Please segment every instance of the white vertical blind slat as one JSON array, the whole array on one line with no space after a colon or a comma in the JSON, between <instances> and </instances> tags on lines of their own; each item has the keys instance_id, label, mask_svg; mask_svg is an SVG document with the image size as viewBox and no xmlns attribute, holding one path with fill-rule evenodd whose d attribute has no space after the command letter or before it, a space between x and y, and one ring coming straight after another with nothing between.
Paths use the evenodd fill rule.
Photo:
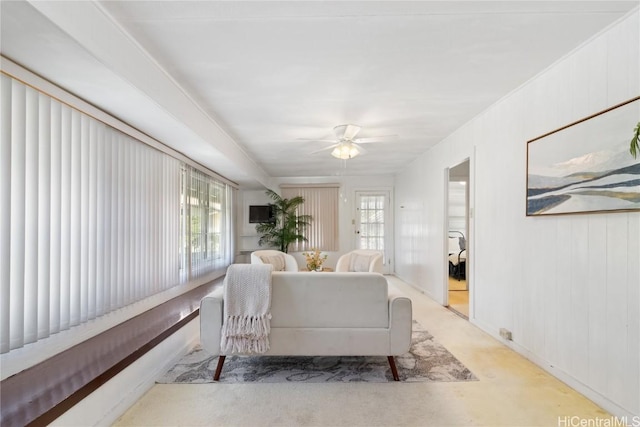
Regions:
<instances>
[{"instance_id":1,"label":"white vertical blind slat","mask_svg":"<svg viewBox=\"0 0 640 427\"><path fill-rule=\"evenodd\" d=\"M185 178L185 174L182 165L175 163L171 169L167 163L166 167L168 171L165 175L170 178L173 185L169 187L175 190L177 190L174 197L165 201L166 205L175 207L179 212L183 212L186 208L184 206L185 204L182 200L181 196L182 186L181 188L182 182ZM167 236L171 243L165 241L165 246L167 249L171 247L176 247L180 250L184 251L185 231L183 227L184 223L181 220L181 216L172 218L176 221L173 225L177 225L179 232L176 234ZM182 274L184 274L184 263L181 263L179 257L175 257L175 259L168 258L172 264L178 264L178 276L172 276L168 265L166 272L166 277L174 279L174 283L178 283L175 279L179 280L185 276L180 276L180 265L182 265Z\"/></svg>"},{"instance_id":2,"label":"white vertical blind slat","mask_svg":"<svg viewBox=\"0 0 640 427\"><path fill-rule=\"evenodd\" d=\"M10 247L11 217L9 208L11 200L11 179L12 169L11 164L12 106L12 82L10 78L4 75L0 75L0 353L8 352L10 348Z\"/></svg>"},{"instance_id":3,"label":"white vertical blind slat","mask_svg":"<svg viewBox=\"0 0 640 427\"><path fill-rule=\"evenodd\" d=\"M70 326L75 326L81 322L81 241L82 234L81 211L82 207L81 192L82 179L81 170L81 118L80 113L76 110L71 110L71 154L70 167L71 171L70 180L70 290L70 309L69 318Z\"/></svg>"},{"instance_id":4,"label":"white vertical blind slat","mask_svg":"<svg viewBox=\"0 0 640 427\"><path fill-rule=\"evenodd\" d=\"M159 267L161 281L168 281L170 278L170 266L167 260L170 247L169 241L172 236L168 234L159 236L160 238L159 245L162 249L164 255L162 258L165 262ZM159 227L163 228L165 224L168 206L175 206L166 198L167 192L163 190L161 200L159 201L164 207L161 212ZM163 162L162 168L164 172L162 178L170 178L171 169L167 158ZM183 235L182 230L181 215L177 215L179 235ZM162 179L159 184L164 188L170 188L164 179ZM174 247L177 248L180 254L182 253L180 245L183 243L181 242ZM175 258L179 262L178 271L180 274L180 267L182 263L179 258ZM181 194L181 188L178 188L177 196ZM180 208L177 209L180 213Z\"/></svg>"},{"instance_id":5,"label":"white vertical blind slat","mask_svg":"<svg viewBox=\"0 0 640 427\"><path fill-rule=\"evenodd\" d=\"M181 235L180 228L180 215L171 215L171 212L181 212L180 197L181 188L180 181L182 174L182 168L179 162L166 157L163 160L163 166L164 174L167 178L166 190L161 193L165 199L161 202L163 207L163 222L159 225L175 231L176 232L163 235L163 251L165 255L162 258L164 262L164 267L161 282L168 286L173 286L180 283L180 264L179 259L180 241L178 240Z\"/></svg>"},{"instance_id":6,"label":"white vertical blind slat","mask_svg":"<svg viewBox=\"0 0 640 427\"><path fill-rule=\"evenodd\" d=\"M120 162L120 155L118 141L118 134L110 134L111 156L111 179L110 183L111 187L111 195L110 200L111 214L110 235L107 237L110 244L110 266L109 289L107 290L106 297L107 306L105 311L108 312L114 309L117 305L117 285L119 277L119 268L120 263L119 254L119 233L118 222L120 218L120 207L118 202L120 195L120 183L121 177L119 168Z\"/></svg>"},{"instance_id":7,"label":"white vertical blind slat","mask_svg":"<svg viewBox=\"0 0 640 427\"><path fill-rule=\"evenodd\" d=\"M51 140L52 136L51 115L51 101L49 97L39 93L38 155L39 164L38 169L38 245L38 290L37 311L38 315L37 324L37 339L48 337L50 328L50 295L49 276L51 262L50 253L51 225L50 221L51 215Z\"/></svg>"},{"instance_id":8,"label":"white vertical blind slat","mask_svg":"<svg viewBox=\"0 0 640 427\"><path fill-rule=\"evenodd\" d=\"M123 263L124 267L123 282L121 283L122 305L128 305L132 300L131 298L133 277L132 258L132 250L134 234L134 219L133 215L134 207L134 201L133 188L134 184L133 176L135 172L133 169L133 161L134 153L128 141L123 137L121 141L126 154L124 160L125 182L124 180L125 198L123 222L121 224L125 230L124 237L124 256Z\"/></svg>"},{"instance_id":9,"label":"white vertical blind slat","mask_svg":"<svg viewBox=\"0 0 640 427\"><path fill-rule=\"evenodd\" d=\"M149 224L148 199L149 189L147 186L146 176L149 172L148 164L152 157L152 153L147 153L146 150L140 150L139 161L139 167L138 171L140 183L139 192L140 205L139 213L141 225L138 235L139 240L138 245L138 252L139 260L138 273L141 284L139 294L143 295L151 291L149 283L146 276L148 262L149 248L147 245L147 237L149 233ZM144 148L141 144L139 148Z\"/></svg>"},{"instance_id":10,"label":"white vertical blind slat","mask_svg":"<svg viewBox=\"0 0 640 427\"><path fill-rule=\"evenodd\" d=\"M157 249L152 246L151 242L156 230L152 229L154 214L157 210L153 209L153 197L155 194L155 188L153 188L152 173L155 168L153 167L156 163L157 156L150 150L148 154L143 157L145 165L143 177L145 190L143 191L145 211L143 215L145 222L145 231L143 235L144 240L143 251L143 279L146 284L146 292L154 292L157 285L150 280L150 267L156 256Z\"/></svg>"},{"instance_id":11,"label":"white vertical blind slat","mask_svg":"<svg viewBox=\"0 0 640 427\"><path fill-rule=\"evenodd\" d=\"M118 193L115 201L118 208L118 216L115 225L115 230L117 234L116 240L117 242L116 249L117 262L116 271L117 275L114 282L115 298L113 304L115 308L124 304L123 291L125 271L126 267L124 263L125 259L125 224L126 220L125 215L125 207L127 202L127 195L125 189L126 174L125 154L120 135L119 134L117 139L118 153L118 158L117 162L118 168L117 176L118 184Z\"/></svg>"},{"instance_id":12,"label":"white vertical blind slat","mask_svg":"<svg viewBox=\"0 0 640 427\"><path fill-rule=\"evenodd\" d=\"M125 287L128 291L128 298L127 303L134 301L137 296L137 288L139 284L138 265L138 234L141 226L139 218L139 196L138 189L140 184L138 178L139 152L137 145L130 145L130 166L131 170L130 185L130 217L129 221L131 226L129 235L130 239L130 250L129 254L130 268L130 279L129 284Z\"/></svg>"},{"instance_id":13,"label":"white vertical blind slat","mask_svg":"<svg viewBox=\"0 0 640 427\"><path fill-rule=\"evenodd\" d=\"M80 207L79 211L80 217L80 245L79 294L79 322L86 322L89 317L89 239L90 235L89 220L90 205L89 200L90 176L90 122L87 116L81 115L80 120L80 175Z\"/></svg>"},{"instance_id":14,"label":"white vertical blind slat","mask_svg":"<svg viewBox=\"0 0 640 427\"><path fill-rule=\"evenodd\" d=\"M26 100L25 87L14 81L12 89L12 120L11 127L12 131L11 140L11 179L10 211L11 219L10 248L10 316L9 320L10 330L10 347L15 348L24 345L24 274L25 264L25 207L24 203L25 183L25 106Z\"/></svg>"},{"instance_id":15,"label":"white vertical blind slat","mask_svg":"<svg viewBox=\"0 0 640 427\"><path fill-rule=\"evenodd\" d=\"M124 172L123 189L124 193L123 208L123 218L120 226L124 231L122 236L123 240L123 281L119 283L121 300L120 305L127 305L129 301L129 294L130 278L132 277L131 264L131 250L133 222L132 213L133 204L132 201L132 176L133 172L131 159L132 155L129 145L123 136L120 142L125 154L123 158L124 168Z\"/></svg>"},{"instance_id":16,"label":"white vertical blind slat","mask_svg":"<svg viewBox=\"0 0 640 427\"><path fill-rule=\"evenodd\" d=\"M161 203L162 187L161 179L163 171L163 159L161 155L156 161L150 171L151 185L153 189L153 194L151 202L151 209L154 213L151 217L151 221L152 227L150 244L152 248L155 248L156 256L153 257L150 264L149 278L155 289L160 290L164 287L161 281L161 261L164 254L164 249L161 245L161 220L163 207Z\"/></svg>"},{"instance_id":17,"label":"white vertical blind slat","mask_svg":"<svg viewBox=\"0 0 640 427\"><path fill-rule=\"evenodd\" d=\"M50 186L50 240L49 251L50 255L49 284L50 299L49 304L49 333L55 333L60 330L61 284L61 180L62 129L61 131L62 117L61 104L53 99L51 102L51 166L50 175L51 179Z\"/></svg>"},{"instance_id":18,"label":"white vertical blind slat","mask_svg":"<svg viewBox=\"0 0 640 427\"><path fill-rule=\"evenodd\" d=\"M24 200L25 227L24 232L24 303L23 307L24 313L24 344L37 341L37 322L38 312L37 308L38 298L38 212L38 169L39 165L38 158L38 134L39 118L38 93L31 88L26 88L25 111L25 184L23 196Z\"/></svg>"},{"instance_id":19,"label":"white vertical blind slat","mask_svg":"<svg viewBox=\"0 0 640 427\"><path fill-rule=\"evenodd\" d=\"M133 255L137 258L136 271L137 283L134 287L137 291L136 300L147 294L149 290L144 274L144 269L146 265L146 260L147 248L144 246L145 240L144 236L148 233L145 211L146 188L143 173L147 173L146 163L143 154L143 146L139 144L134 144L137 148L137 160L138 164L136 168L137 182L137 195L136 199L137 213L137 221L139 225L136 231L136 248Z\"/></svg>"},{"instance_id":20,"label":"white vertical blind slat","mask_svg":"<svg viewBox=\"0 0 640 427\"><path fill-rule=\"evenodd\" d=\"M88 259L86 285L87 287L87 318L92 319L96 317L97 307L97 287L98 285L97 266L98 233L97 218L98 213L97 206L99 193L97 183L99 170L98 165L98 139L99 127L96 121L89 122L88 161L88 180L87 191L88 195L87 206L87 212L88 216L87 223L88 230L87 245L88 243L87 254Z\"/></svg>"},{"instance_id":21,"label":"white vertical blind slat","mask_svg":"<svg viewBox=\"0 0 640 427\"><path fill-rule=\"evenodd\" d=\"M137 191L137 187L139 184L137 180L137 159L138 151L135 146L127 141L129 152L129 166L130 170L129 185L129 215L128 219L129 225L129 257L128 255L129 269L128 280L125 289L127 292L127 297L126 304L133 302L136 294L137 268L135 264L137 260L136 248L137 242L137 233L140 226L137 214L139 203Z\"/></svg>"},{"instance_id":22,"label":"white vertical blind slat","mask_svg":"<svg viewBox=\"0 0 640 427\"><path fill-rule=\"evenodd\" d=\"M155 248L156 256L151 257L149 265L149 280L157 291L163 288L158 276L159 266L158 260L162 257L162 249L160 246L159 237L161 234L161 230L158 226L158 221L162 207L159 202L160 189L158 185L162 170L161 156L150 168L149 172L150 180L150 185L153 189L150 193L150 208L153 214L150 216L151 226L151 235L149 243L150 248Z\"/></svg>"},{"instance_id":23,"label":"white vertical blind slat","mask_svg":"<svg viewBox=\"0 0 640 427\"><path fill-rule=\"evenodd\" d=\"M126 288L128 284L129 270L129 248L131 232L130 227L130 209L131 205L130 194L130 184L131 180L129 159L131 154L124 139L120 135L119 142L121 151L122 173L121 181L122 185L122 197L119 201L121 210L121 216L118 222L118 226L120 230L119 243L121 248L119 261L122 271L117 284L118 288L118 299L117 306L126 305L128 295L126 295Z\"/></svg>"},{"instance_id":24,"label":"white vertical blind slat","mask_svg":"<svg viewBox=\"0 0 640 427\"><path fill-rule=\"evenodd\" d=\"M106 282L107 270L104 265L109 265L107 257L109 256L106 240L107 227L109 220L109 211L106 207L105 201L108 196L108 191L106 187L106 174L108 149L106 150L107 143L104 132L105 129L103 125L96 125L95 157L96 167L96 182L95 186L96 198L96 212L95 216L96 238L96 246L94 254L96 263L95 272L95 316L98 317L104 313L104 294L103 290L106 286Z\"/></svg>"},{"instance_id":25,"label":"white vertical blind slat","mask_svg":"<svg viewBox=\"0 0 640 427\"><path fill-rule=\"evenodd\" d=\"M70 309L71 299L70 295L71 289L70 285L71 249L71 164L71 111L66 105L61 105L61 182L60 245L60 305L59 309L60 315L60 330L64 330L70 328Z\"/></svg>"},{"instance_id":26,"label":"white vertical blind slat","mask_svg":"<svg viewBox=\"0 0 640 427\"><path fill-rule=\"evenodd\" d=\"M189 220L191 213L191 202L190 204L191 195L189 189L191 189L191 168L185 168L185 175L183 179L184 180L182 188L183 192L183 208L184 212L183 219L183 227L184 245L183 249L184 255L184 281L186 282L191 279L192 269L192 258L190 253L191 241L191 225Z\"/></svg>"},{"instance_id":27,"label":"white vertical blind slat","mask_svg":"<svg viewBox=\"0 0 640 427\"><path fill-rule=\"evenodd\" d=\"M140 269L140 238L141 230L144 226L141 220L140 209L141 211L141 193L140 188L141 184L140 175L140 154L141 148L137 143L131 147L133 152L131 158L133 164L132 167L133 174L132 179L132 224L136 224L131 233L132 241L131 249L132 271L132 283L129 289L131 289L130 302L138 299L141 282Z\"/></svg>"},{"instance_id":28,"label":"white vertical blind slat","mask_svg":"<svg viewBox=\"0 0 640 427\"><path fill-rule=\"evenodd\" d=\"M139 236L140 240L139 244L140 258L140 279L143 284L142 293L149 293L154 291L148 277L148 267L150 263L150 255L154 255L154 250L150 247L148 243L151 234L150 219L152 213L149 208L150 206L150 194L152 190L149 184L148 177L152 169L151 165L154 160L154 154L150 151L142 150L140 154L140 178L141 182L140 203L140 214L142 226Z\"/></svg>"},{"instance_id":29,"label":"white vertical blind slat","mask_svg":"<svg viewBox=\"0 0 640 427\"><path fill-rule=\"evenodd\" d=\"M183 282L184 264L184 258L183 241L179 241L178 252L178 259L179 265L178 265L181 282ZM163 189L165 186L165 177L167 177L168 165L167 161L162 161L162 167L163 173L159 180L159 184ZM164 256L166 248L166 239L170 236L166 235L160 235L158 238L158 245L161 249ZM184 223L182 221L184 206L178 217L179 223L179 235L181 239L184 237L183 227ZM164 278L169 276L165 270L166 266L164 262L158 266L159 278ZM165 209L161 209L159 212L160 214L158 218L159 222L158 226L162 228L164 224ZM167 202L164 198L165 192L163 191L158 202L165 206ZM182 188L180 188L179 194L181 198L183 197ZM166 256L161 259L165 260Z\"/></svg>"}]
</instances>

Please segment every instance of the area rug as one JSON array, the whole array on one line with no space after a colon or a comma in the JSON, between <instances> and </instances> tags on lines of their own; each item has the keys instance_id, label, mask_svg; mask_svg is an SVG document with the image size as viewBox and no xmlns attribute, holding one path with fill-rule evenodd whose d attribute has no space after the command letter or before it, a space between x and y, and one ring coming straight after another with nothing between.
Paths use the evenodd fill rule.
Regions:
<instances>
[{"instance_id":1,"label":"area rug","mask_svg":"<svg viewBox=\"0 0 640 427\"><path fill-rule=\"evenodd\" d=\"M394 382L386 356L370 356L364 357L348 356L332 357L328 356L316 357L272 356L227 356L219 383L274 383L297 382L319 383L328 382ZM412 344L409 352L395 358L400 380L406 382L471 381L478 380L469 370L441 345L434 340L433 336L416 322L413 323ZM161 384L176 383L198 384L211 383L217 363L218 357L209 355L198 346L183 358L157 382Z\"/></svg>"}]
</instances>

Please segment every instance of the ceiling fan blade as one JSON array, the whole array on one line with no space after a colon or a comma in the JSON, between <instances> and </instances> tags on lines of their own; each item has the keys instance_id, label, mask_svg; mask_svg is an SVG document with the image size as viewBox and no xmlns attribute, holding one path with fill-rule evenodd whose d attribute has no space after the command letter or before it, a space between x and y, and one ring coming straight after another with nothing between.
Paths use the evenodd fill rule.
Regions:
<instances>
[{"instance_id":1,"label":"ceiling fan blade","mask_svg":"<svg viewBox=\"0 0 640 427\"><path fill-rule=\"evenodd\" d=\"M343 138L349 140L353 140L358 133L361 129L360 126L349 124L350 125L347 125Z\"/></svg>"},{"instance_id":2,"label":"ceiling fan blade","mask_svg":"<svg viewBox=\"0 0 640 427\"><path fill-rule=\"evenodd\" d=\"M330 146L314 151L309 154L315 154L320 152L329 150L334 148L338 146L340 144L338 143L337 143ZM333 142L332 140L331 142Z\"/></svg>"},{"instance_id":3,"label":"ceiling fan blade","mask_svg":"<svg viewBox=\"0 0 640 427\"><path fill-rule=\"evenodd\" d=\"M298 138L296 139L302 141L321 142L336 143L336 140L334 139L321 139L303 138Z\"/></svg>"},{"instance_id":4,"label":"ceiling fan blade","mask_svg":"<svg viewBox=\"0 0 640 427\"><path fill-rule=\"evenodd\" d=\"M384 141L380 141L380 139L393 139L397 138L397 135L381 135L379 136L363 138L358 138L354 140L354 142L363 144L367 143L386 142Z\"/></svg>"},{"instance_id":5,"label":"ceiling fan blade","mask_svg":"<svg viewBox=\"0 0 640 427\"><path fill-rule=\"evenodd\" d=\"M339 125L334 128L334 132L337 138L343 140L353 140L353 139L361 129L360 126L349 124L344 125Z\"/></svg>"}]
</instances>

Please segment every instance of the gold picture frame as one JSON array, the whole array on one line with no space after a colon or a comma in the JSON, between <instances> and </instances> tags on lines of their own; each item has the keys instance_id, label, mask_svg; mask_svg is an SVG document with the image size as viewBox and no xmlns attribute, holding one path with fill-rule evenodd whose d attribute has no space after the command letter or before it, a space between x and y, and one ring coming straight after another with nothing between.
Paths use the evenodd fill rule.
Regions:
<instances>
[{"instance_id":1,"label":"gold picture frame","mask_svg":"<svg viewBox=\"0 0 640 427\"><path fill-rule=\"evenodd\" d=\"M639 96L535 138L527 142L527 177L526 216L557 215L603 212L640 211L640 157L634 158L629 149L634 129L640 118L640 100Z\"/></svg>"}]
</instances>

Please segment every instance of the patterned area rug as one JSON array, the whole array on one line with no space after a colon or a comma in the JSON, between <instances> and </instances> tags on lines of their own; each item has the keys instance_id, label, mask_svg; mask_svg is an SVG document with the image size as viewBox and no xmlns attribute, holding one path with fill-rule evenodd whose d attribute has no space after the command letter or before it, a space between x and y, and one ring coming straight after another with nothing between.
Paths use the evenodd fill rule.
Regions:
<instances>
[{"instance_id":1,"label":"patterned area rug","mask_svg":"<svg viewBox=\"0 0 640 427\"><path fill-rule=\"evenodd\" d=\"M257 382L270 383L293 382L394 382L386 356L367 357L347 356L336 357L254 356L228 356L225 362L220 380L221 383L240 383ZM412 336L412 344L409 352L396 358L396 363L401 381L409 382L440 381L473 381L477 379L469 370L441 345L435 341L431 334L414 321ZM217 363L218 357L209 355L198 346L183 358L157 382L162 384L173 383L183 383L194 384L211 383Z\"/></svg>"}]
</instances>

